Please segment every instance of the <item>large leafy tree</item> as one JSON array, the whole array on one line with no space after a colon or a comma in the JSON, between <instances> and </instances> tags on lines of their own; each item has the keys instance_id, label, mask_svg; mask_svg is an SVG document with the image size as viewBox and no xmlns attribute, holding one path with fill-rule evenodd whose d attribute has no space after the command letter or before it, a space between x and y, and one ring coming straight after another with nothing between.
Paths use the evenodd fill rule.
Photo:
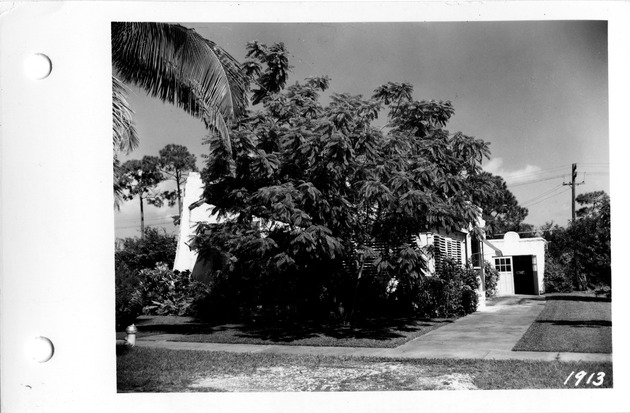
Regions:
<instances>
[{"instance_id":1,"label":"large leafy tree","mask_svg":"<svg viewBox=\"0 0 630 413\"><path fill-rule=\"evenodd\" d=\"M133 123L132 112L127 101L124 83L136 85L146 90L150 95L181 108L189 114L202 120L208 128L218 133L229 149L229 123L242 114L247 105L247 82L238 62L224 50L213 42L204 38L194 31L177 24L128 22L112 22L111 27L112 61L113 65L113 122L114 158L114 185L115 207L121 202L120 164L117 160L117 151L128 151L137 146L138 140Z\"/></svg>"},{"instance_id":2,"label":"large leafy tree","mask_svg":"<svg viewBox=\"0 0 630 413\"><path fill-rule=\"evenodd\" d=\"M174 181L177 188L173 191L162 191L163 197L168 200L170 207L177 202L178 206L178 215L176 221L178 224L182 213L182 187L190 171L197 171L196 160L195 155L191 154L185 146L176 144L168 144L159 151L159 157L160 167L165 179Z\"/></svg>"},{"instance_id":3,"label":"large leafy tree","mask_svg":"<svg viewBox=\"0 0 630 413\"><path fill-rule=\"evenodd\" d=\"M483 210L483 217L486 223L486 236L493 237L511 231L519 232L524 231L528 231L533 227L523 222L528 213L527 208L521 207L513 194L508 188L506 183L502 177L484 171L474 177L476 184L481 190L477 192L473 193L473 202Z\"/></svg>"},{"instance_id":4,"label":"large leafy tree","mask_svg":"<svg viewBox=\"0 0 630 413\"><path fill-rule=\"evenodd\" d=\"M608 194L602 191L596 191L578 195L576 200L580 206L577 212L577 219L569 223L566 228L550 223L545 224L541 229L542 235L549 242L547 252L549 258L563 266L565 275L574 288L581 290L600 285L611 286L611 267L610 244L611 240L610 201Z\"/></svg>"},{"instance_id":5,"label":"large leafy tree","mask_svg":"<svg viewBox=\"0 0 630 413\"><path fill-rule=\"evenodd\" d=\"M160 165L159 158L152 156L145 156L140 160L135 159L125 162L121 167L121 176L120 183L124 194L123 196L125 200L131 200L137 196L139 200L141 223L141 236L143 239L145 235L144 212L144 202L159 207L163 205L164 200L157 187L159 183L163 181L164 177L159 167Z\"/></svg>"},{"instance_id":6,"label":"large leafy tree","mask_svg":"<svg viewBox=\"0 0 630 413\"><path fill-rule=\"evenodd\" d=\"M379 87L371 98L346 94L331 94L329 105L323 106L318 99L328 86L328 77L314 77L282 89L273 86L283 86L288 63L276 56L269 64L269 51L287 53L283 48L249 43L249 55L268 67L266 71L258 70L256 98L263 106L261 110L243 115L231 130L232 146L228 149L219 135L209 136L210 155L202 175L205 185L204 197L226 221L200 226L194 244L203 256L221 257L222 264L214 268L216 272L234 278L252 302L260 303L272 297L276 306L293 299L299 305L326 303L353 311L359 284L376 285L384 292L385 286L395 280L399 295L420 282L425 264L426 253L411 238L419 232L441 228L450 231L466 228L477 220L479 210L472 202L474 176L481 174L480 163L489 153L487 143L459 132L451 134L444 127L454 112L450 102L412 100L412 85L392 83ZM382 107L388 108L388 124L385 131L372 125ZM367 265L377 268L368 279L364 278Z\"/></svg>"},{"instance_id":7,"label":"large leafy tree","mask_svg":"<svg viewBox=\"0 0 630 413\"><path fill-rule=\"evenodd\" d=\"M611 234L610 207L610 198L603 190L579 195L576 200L580 206L578 218L568 226L568 236L571 241L575 257L575 270L577 278L577 285L579 289L583 290L590 286L601 284L611 286L610 249Z\"/></svg>"}]
</instances>

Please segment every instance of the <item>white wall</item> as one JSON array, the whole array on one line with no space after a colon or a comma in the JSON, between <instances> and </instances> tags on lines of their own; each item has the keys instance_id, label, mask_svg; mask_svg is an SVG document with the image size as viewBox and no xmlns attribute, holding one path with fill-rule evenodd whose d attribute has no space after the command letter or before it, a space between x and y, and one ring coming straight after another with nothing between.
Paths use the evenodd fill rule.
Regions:
<instances>
[{"instance_id":1,"label":"white wall","mask_svg":"<svg viewBox=\"0 0 630 413\"><path fill-rule=\"evenodd\" d=\"M217 222L216 215L212 215L209 210L211 206L205 203L191 210L189 209L190 205L201 199L203 194L203 185L199 172L191 172L188 177L184 189L182 217L181 218L176 255L173 269L181 271L188 270L192 271L197 258L197 253L189 248L187 244L189 243L192 236L195 232L196 227L199 222Z\"/></svg>"},{"instance_id":2,"label":"white wall","mask_svg":"<svg viewBox=\"0 0 630 413\"><path fill-rule=\"evenodd\" d=\"M503 252L503 256L535 255L537 259L537 267L538 289L540 294L544 293L544 282L543 282L545 266L545 247L546 241L542 238L525 238L521 239L517 233L513 232L509 232L505 234L503 239L499 239L487 240ZM493 257L496 257L496 252L487 246L484 250L484 256L487 261L494 263Z\"/></svg>"}]
</instances>

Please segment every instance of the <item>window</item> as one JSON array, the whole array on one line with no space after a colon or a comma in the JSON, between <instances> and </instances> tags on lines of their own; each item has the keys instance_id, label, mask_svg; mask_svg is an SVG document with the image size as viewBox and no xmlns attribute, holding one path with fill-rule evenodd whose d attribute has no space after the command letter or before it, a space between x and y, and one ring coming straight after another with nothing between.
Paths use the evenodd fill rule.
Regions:
<instances>
[{"instance_id":1,"label":"window","mask_svg":"<svg viewBox=\"0 0 630 413\"><path fill-rule=\"evenodd\" d=\"M462 242L451 238L438 235L434 235L435 260L438 265L442 260L449 258L461 262L462 256Z\"/></svg>"},{"instance_id":2,"label":"window","mask_svg":"<svg viewBox=\"0 0 630 413\"><path fill-rule=\"evenodd\" d=\"M511 272L512 270L512 266L511 259L512 258L509 257L505 258L495 258L495 268L500 272Z\"/></svg>"}]
</instances>

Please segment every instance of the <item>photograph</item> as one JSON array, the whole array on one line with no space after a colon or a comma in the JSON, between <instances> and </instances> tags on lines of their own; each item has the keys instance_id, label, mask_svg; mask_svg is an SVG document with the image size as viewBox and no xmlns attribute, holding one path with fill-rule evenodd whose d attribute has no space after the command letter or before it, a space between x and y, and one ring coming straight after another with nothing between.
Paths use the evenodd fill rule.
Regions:
<instances>
[{"instance_id":1,"label":"photograph","mask_svg":"<svg viewBox=\"0 0 630 413\"><path fill-rule=\"evenodd\" d=\"M226 392L330 392L613 388L612 346L608 22L604 20L276 23L192 23L113 21L111 27L115 276L116 376L117 393Z\"/></svg>"}]
</instances>

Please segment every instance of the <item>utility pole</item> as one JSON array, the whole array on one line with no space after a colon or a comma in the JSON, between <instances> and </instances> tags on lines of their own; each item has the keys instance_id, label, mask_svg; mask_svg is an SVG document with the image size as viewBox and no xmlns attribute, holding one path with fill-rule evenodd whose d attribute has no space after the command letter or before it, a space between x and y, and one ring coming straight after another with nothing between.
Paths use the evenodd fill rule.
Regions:
<instances>
[{"instance_id":1,"label":"utility pole","mask_svg":"<svg viewBox=\"0 0 630 413\"><path fill-rule=\"evenodd\" d=\"M573 268L575 279L575 284L578 290L584 290L586 287L586 281L584 277L580 273L579 268L579 264L578 255L574 245L573 252ZM576 216L575 205L575 189L576 185L584 184L584 180L580 183L576 183L577 171L577 164L573 163L571 168L571 183L563 183L563 185L570 185L572 190L572 223L575 223Z\"/></svg>"},{"instance_id":2,"label":"utility pole","mask_svg":"<svg viewBox=\"0 0 630 413\"><path fill-rule=\"evenodd\" d=\"M563 185L570 185L572 190L572 222L574 222L576 217L575 202L576 195L575 193L575 189L576 185L580 185L586 183L583 181L579 183L576 183L577 171L577 164L573 162L571 172L571 182L567 183L563 181Z\"/></svg>"}]
</instances>

